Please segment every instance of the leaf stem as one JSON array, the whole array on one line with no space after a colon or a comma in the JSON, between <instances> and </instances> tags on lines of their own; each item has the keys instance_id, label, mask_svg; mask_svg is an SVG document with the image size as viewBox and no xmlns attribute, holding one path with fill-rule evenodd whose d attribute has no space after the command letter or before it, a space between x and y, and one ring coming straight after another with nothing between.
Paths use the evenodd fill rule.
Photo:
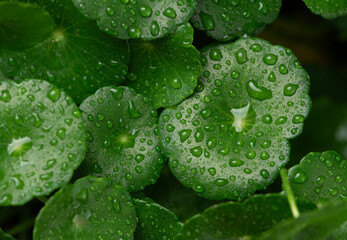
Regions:
<instances>
[{"instance_id":1,"label":"leaf stem","mask_svg":"<svg viewBox=\"0 0 347 240\"><path fill-rule=\"evenodd\" d=\"M285 168L280 169L280 173L282 181L282 187L285 192L287 196L288 201L292 214L294 218L298 218L300 214L298 209L294 195L292 191L292 189L288 179L287 173Z\"/></svg>"},{"instance_id":2,"label":"leaf stem","mask_svg":"<svg viewBox=\"0 0 347 240\"><path fill-rule=\"evenodd\" d=\"M36 198L45 204L48 200L46 197L40 196L36 196Z\"/></svg>"},{"instance_id":3,"label":"leaf stem","mask_svg":"<svg viewBox=\"0 0 347 240\"><path fill-rule=\"evenodd\" d=\"M5 232L10 235L15 235L19 233L22 233L29 228L33 226L34 222L35 219L31 218L32 219L29 219L15 226L7 231Z\"/></svg>"}]
</instances>

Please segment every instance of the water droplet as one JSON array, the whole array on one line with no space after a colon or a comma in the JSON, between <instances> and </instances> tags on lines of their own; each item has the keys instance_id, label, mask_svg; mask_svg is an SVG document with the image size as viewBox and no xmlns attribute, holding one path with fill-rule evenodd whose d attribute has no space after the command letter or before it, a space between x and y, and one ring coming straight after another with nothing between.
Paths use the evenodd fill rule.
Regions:
<instances>
[{"instance_id":1,"label":"water droplet","mask_svg":"<svg viewBox=\"0 0 347 240\"><path fill-rule=\"evenodd\" d=\"M152 36L157 36L159 33L159 23L158 25L157 21L152 21L151 25L150 26L150 32Z\"/></svg>"},{"instance_id":2,"label":"water droplet","mask_svg":"<svg viewBox=\"0 0 347 240\"><path fill-rule=\"evenodd\" d=\"M86 203L88 200L88 190L87 188L83 188L76 196L76 200L82 203Z\"/></svg>"},{"instance_id":3,"label":"water droplet","mask_svg":"<svg viewBox=\"0 0 347 240\"><path fill-rule=\"evenodd\" d=\"M170 132L174 131L175 127L171 124L169 124L166 126L166 130L169 132Z\"/></svg>"},{"instance_id":4,"label":"water droplet","mask_svg":"<svg viewBox=\"0 0 347 240\"><path fill-rule=\"evenodd\" d=\"M56 135L62 140L64 140L66 135L66 129L65 128L61 128L56 131Z\"/></svg>"},{"instance_id":5,"label":"water droplet","mask_svg":"<svg viewBox=\"0 0 347 240\"><path fill-rule=\"evenodd\" d=\"M197 129L195 133L194 136L196 142L202 142L204 138L204 133L201 127L200 127L198 128Z\"/></svg>"},{"instance_id":6,"label":"water droplet","mask_svg":"<svg viewBox=\"0 0 347 240\"><path fill-rule=\"evenodd\" d=\"M135 106L134 102L130 100L129 102L128 100L128 110L129 116L131 119L135 119L139 118L143 116L143 114L138 111Z\"/></svg>"},{"instance_id":7,"label":"water droplet","mask_svg":"<svg viewBox=\"0 0 347 240\"><path fill-rule=\"evenodd\" d=\"M276 81L276 77L274 73L275 72L271 72L268 77L268 80L271 82L275 82Z\"/></svg>"},{"instance_id":8,"label":"water droplet","mask_svg":"<svg viewBox=\"0 0 347 240\"><path fill-rule=\"evenodd\" d=\"M208 119L212 112L211 111L209 108L206 108L200 111L200 115L204 118L202 119Z\"/></svg>"},{"instance_id":9,"label":"water droplet","mask_svg":"<svg viewBox=\"0 0 347 240\"><path fill-rule=\"evenodd\" d=\"M210 175L214 176L216 173L216 169L214 168L209 168L208 171Z\"/></svg>"},{"instance_id":10,"label":"water droplet","mask_svg":"<svg viewBox=\"0 0 347 240\"><path fill-rule=\"evenodd\" d=\"M298 88L298 85L294 84L286 84L284 87L284 95L287 96L293 96L296 92Z\"/></svg>"},{"instance_id":11,"label":"water droplet","mask_svg":"<svg viewBox=\"0 0 347 240\"><path fill-rule=\"evenodd\" d=\"M114 212L117 213L119 213L121 209L120 202L118 199L114 199L112 203L112 207Z\"/></svg>"},{"instance_id":12,"label":"water droplet","mask_svg":"<svg viewBox=\"0 0 347 240\"><path fill-rule=\"evenodd\" d=\"M182 130L178 132L180 139L181 143L182 143L188 139L191 134L192 130L188 129L183 129L185 130Z\"/></svg>"},{"instance_id":13,"label":"water droplet","mask_svg":"<svg viewBox=\"0 0 347 240\"><path fill-rule=\"evenodd\" d=\"M307 177L306 173L299 168L296 168L295 171L294 178L293 176L292 182L301 184L306 182L307 181Z\"/></svg>"},{"instance_id":14,"label":"water droplet","mask_svg":"<svg viewBox=\"0 0 347 240\"><path fill-rule=\"evenodd\" d=\"M202 11L201 11L199 15L200 15L200 17L203 27L207 30L214 30L215 26L215 22L212 16Z\"/></svg>"},{"instance_id":15,"label":"water droplet","mask_svg":"<svg viewBox=\"0 0 347 240\"><path fill-rule=\"evenodd\" d=\"M252 127L255 122L255 113L253 109L250 104L249 102L245 107L238 108L234 108L230 110L234 118L234 121L232 125L235 129L237 132L246 131L247 131L252 128Z\"/></svg>"},{"instance_id":16,"label":"water droplet","mask_svg":"<svg viewBox=\"0 0 347 240\"><path fill-rule=\"evenodd\" d=\"M235 52L235 57L238 63L239 64L243 64L248 61L247 52L244 48L241 48Z\"/></svg>"},{"instance_id":17,"label":"water droplet","mask_svg":"<svg viewBox=\"0 0 347 240\"><path fill-rule=\"evenodd\" d=\"M303 123L305 119L305 117L303 115L297 114L295 116L294 114L293 120L292 120L294 124L296 124Z\"/></svg>"},{"instance_id":18,"label":"water droplet","mask_svg":"<svg viewBox=\"0 0 347 240\"><path fill-rule=\"evenodd\" d=\"M226 179L217 179L213 181L214 184L218 186L223 186L227 184L228 184L228 180Z\"/></svg>"},{"instance_id":19,"label":"water droplet","mask_svg":"<svg viewBox=\"0 0 347 240\"><path fill-rule=\"evenodd\" d=\"M257 100L264 101L262 100L271 99L272 97L272 92L266 88L258 85L258 84L255 80L251 80L247 82L246 88L249 95L251 97Z\"/></svg>"},{"instance_id":20,"label":"water droplet","mask_svg":"<svg viewBox=\"0 0 347 240\"><path fill-rule=\"evenodd\" d=\"M146 5L144 5L139 8L139 12L141 16L146 18L151 16L152 14L152 8Z\"/></svg>"},{"instance_id":21,"label":"water droplet","mask_svg":"<svg viewBox=\"0 0 347 240\"><path fill-rule=\"evenodd\" d=\"M33 144L31 138L27 137L23 137L23 138L16 139L12 139L12 142L9 144L8 145L7 151L10 156L21 156L25 154L29 149L31 149Z\"/></svg>"},{"instance_id":22,"label":"water droplet","mask_svg":"<svg viewBox=\"0 0 347 240\"><path fill-rule=\"evenodd\" d=\"M267 124L271 124L272 122L272 116L269 114L265 114L264 116L263 114L262 121Z\"/></svg>"},{"instance_id":23,"label":"water droplet","mask_svg":"<svg viewBox=\"0 0 347 240\"><path fill-rule=\"evenodd\" d=\"M11 96L9 91L7 90L3 90L1 91L0 100L4 102L9 102L11 100Z\"/></svg>"},{"instance_id":24,"label":"water droplet","mask_svg":"<svg viewBox=\"0 0 347 240\"><path fill-rule=\"evenodd\" d=\"M181 81L178 79L173 79L171 82L171 86L176 89L180 89L182 86Z\"/></svg>"},{"instance_id":25,"label":"water droplet","mask_svg":"<svg viewBox=\"0 0 347 240\"><path fill-rule=\"evenodd\" d=\"M177 15L175 10L173 8L169 7L170 8L166 8L163 12L163 15L169 18L176 18Z\"/></svg>"},{"instance_id":26,"label":"water droplet","mask_svg":"<svg viewBox=\"0 0 347 240\"><path fill-rule=\"evenodd\" d=\"M145 159L143 158L145 158L143 154L138 154L135 156L135 160L138 164L139 163Z\"/></svg>"},{"instance_id":27,"label":"water droplet","mask_svg":"<svg viewBox=\"0 0 347 240\"><path fill-rule=\"evenodd\" d=\"M137 38L141 38L140 37L142 33L140 29L136 27L130 27L128 31L128 34L129 38L133 39Z\"/></svg>"},{"instance_id":28,"label":"water droplet","mask_svg":"<svg viewBox=\"0 0 347 240\"><path fill-rule=\"evenodd\" d=\"M265 54L263 58L263 62L268 65L272 65L276 64L278 60L278 56L277 56L273 54Z\"/></svg>"},{"instance_id":29,"label":"water droplet","mask_svg":"<svg viewBox=\"0 0 347 240\"><path fill-rule=\"evenodd\" d=\"M319 176L318 178L317 176L316 183L320 185L324 183L326 179L327 178L323 176Z\"/></svg>"},{"instance_id":30,"label":"water droplet","mask_svg":"<svg viewBox=\"0 0 347 240\"><path fill-rule=\"evenodd\" d=\"M287 74L288 73L288 69L287 68L284 64L280 64L282 65L279 65L279 72L282 74Z\"/></svg>"},{"instance_id":31,"label":"water droplet","mask_svg":"<svg viewBox=\"0 0 347 240\"><path fill-rule=\"evenodd\" d=\"M60 97L61 93L60 89L56 87L54 87L48 92L47 96L52 102L56 102Z\"/></svg>"},{"instance_id":32,"label":"water droplet","mask_svg":"<svg viewBox=\"0 0 347 240\"><path fill-rule=\"evenodd\" d=\"M212 49L209 54L211 60L218 61L220 61L223 57L223 56L220 50L218 49Z\"/></svg>"},{"instance_id":33,"label":"water droplet","mask_svg":"<svg viewBox=\"0 0 347 240\"><path fill-rule=\"evenodd\" d=\"M286 123L287 121L287 117L283 116L280 116L280 117L276 119L275 123L276 125L280 125Z\"/></svg>"},{"instance_id":34,"label":"water droplet","mask_svg":"<svg viewBox=\"0 0 347 240\"><path fill-rule=\"evenodd\" d=\"M192 148L191 147L190 151L192 155L196 157L200 157L203 152L202 148L199 146L196 147Z\"/></svg>"},{"instance_id":35,"label":"water droplet","mask_svg":"<svg viewBox=\"0 0 347 240\"><path fill-rule=\"evenodd\" d=\"M123 88L111 88L110 91L112 95L115 100L119 100L122 99L123 95L125 89Z\"/></svg>"},{"instance_id":36,"label":"water droplet","mask_svg":"<svg viewBox=\"0 0 347 240\"><path fill-rule=\"evenodd\" d=\"M229 166L234 167L239 167L243 165L244 163L245 162L239 159L233 158L229 160Z\"/></svg>"},{"instance_id":37,"label":"water droplet","mask_svg":"<svg viewBox=\"0 0 347 240\"><path fill-rule=\"evenodd\" d=\"M114 9L110 7L107 7L106 10L106 14L109 16L113 16L115 13Z\"/></svg>"},{"instance_id":38,"label":"water droplet","mask_svg":"<svg viewBox=\"0 0 347 240\"><path fill-rule=\"evenodd\" d=\"M264 179L268 179L269 175L269 173L266 169L262 169L260 172L260 176L264 178Z\"/></svg>"},{"instance_id":39,"label":"water droplet","mask_svg":"<svg viewBox=\"0 0 347 240\"><path fill-rule=\"evenodd\" d=\"M329 188L328 191L331 196L336 196L337 195L339 191L338 188Z\"/></svg>"}]
</instances>

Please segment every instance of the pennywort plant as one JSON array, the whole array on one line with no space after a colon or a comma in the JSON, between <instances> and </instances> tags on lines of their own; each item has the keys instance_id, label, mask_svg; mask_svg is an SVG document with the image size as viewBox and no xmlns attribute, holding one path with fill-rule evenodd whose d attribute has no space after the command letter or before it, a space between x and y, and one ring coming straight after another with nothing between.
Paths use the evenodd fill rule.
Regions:
<instances>
[{"instance_id":1,"label":"pennywort plant","mask_svg":"<svg viewBox=\"0 0 347 240\"><path fill-rule=\"evenodd\" d=\"M292 152L290 141L304 132L304 123L311 109L310 78L291 49L270 43L256 36L277 18L282 6L282 0L150 0L24 0L18 1L0 0L0 207L0 221L12 206L27 206L39 198L43 206L33 220L11 223L14 227L0 226L0 239L27 239L20 232L32 227L32 239L37 240L109 240L165 240L282 239L346 239L347 233L347 162L337 151L310 152L298 163L286 168ZM347 4L342 0L305 1L311 11L328 19L347 15ZM194 28L212 39L210 44L198 49L200 39ZM282 192L271 189L278 181L282 183Z\"/></svg>"}]
</instances>

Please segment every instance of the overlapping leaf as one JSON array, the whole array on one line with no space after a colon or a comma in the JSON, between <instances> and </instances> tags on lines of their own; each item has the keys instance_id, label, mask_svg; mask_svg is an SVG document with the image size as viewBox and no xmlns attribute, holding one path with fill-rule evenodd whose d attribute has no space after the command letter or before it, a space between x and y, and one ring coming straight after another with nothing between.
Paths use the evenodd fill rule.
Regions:
<instances>
[{"instance_id":1,"label":"overlapping leaf","mask_svg":"<svg viewBox=\"0 0 347 240\"><path fill-rule=\"evenodd\" d=\"M111 178L130 191L134 191L143 190L145 186L154 183L159 176L164 163L159 144L157 129L157 112L151 105L147 98L131 89L127 87L105 87L100 89L93 95L88 98L81 104L80 108L87 125L87 144L88 150L86 155L86 159L81 166L81 171L86 174Z\"/></svg>"},{"instance_id":2,"label":"overlapping leaf","mask_svg":"<svg viewBox=\"0 0 347 240\"><path fill-rule=\"evenodd\" d=\"M259 39L245 38L229 44L208 46L201 51L201 58L203 73L195 94L173 109L167 109L162 112L159 123L160 127L160 139L165 153L170 159L169 165L174 174L182 184L193 189L202 196L211 199L242 199L252 194L257 190L266 188L277 176L280 168L287 163L289 155L289 144L287 139L296 137L302 131L303 123L308 114L311 103L308 95L309 85L308 76L290 50L279 46L273 46L267 42Z\"/></svg>"},{"instance_id":3,"label":"overlapping leaf","mask_svg":"<svg viewBox=\"0 0 347 240\"><path fill-rule=\"evenodd\" d=\"M129 67L128 84L138 92L147 95L155 108L166 107L170 107L176 105L193 93L197 83L197 79L201 73L201 65L199 61L199 53L192 44L193 40L193 29L189 23L179 27L175 33L165 38L148 42L139 40L130 41L131 55Z\"/></svg>"},{"instance_id":4,"label":"overlapping leaf","mask_svg":"<svg viewBox=\"0 0 347 240\"><path fill-rule=\"evenodd\" d=\"M303 0L309 9L314 13L320 15L325 18L328 19L333 19L340 16L346 16L347 14L347 1L343 0Z\"/></svg>"},{"instance_id":5,"label":"overlapping leaf","mask_svg":"<svg viewBox=\"0 0 347 240\"><path fill-rule=\"evenodd\" d=\"M28 78L43 79L47 79L70 94L78 104L85 98L99 88L105 86L118 84L125 79L127 72L127 65L129 58L129 50L126 42L116 39L100 31L94 21L87 19L78 12L70 0L55 1L33 0L27 0L26 2L36 3L48 11L51 15L55 23L55 28L51 35L43 41L38 43L31 48L20 51L16 51L0 50L0 71L3 71L7 76L12 77L17 81ZM45 33L47 31L41 28L36 31ZM22 34L32 34L29 29ZM35 15L30 14L33 19Z\"/></svg>"},{"instance_id":6,"label":"overlapping leaf","mask_svg":"<svg viewBox=\"0 0 347 240\"><path fill-rule=\"evenodd\" d=\"M0 85L0 179L0 205L22 205L35 196L47 195L68 182L72 176L73 172L81 163L85 154L86 129L80 111L71 98L58 88L45 81L33 80L27 80L17 84L11 81L3 81Z\"/></svg>"}]
</instances>

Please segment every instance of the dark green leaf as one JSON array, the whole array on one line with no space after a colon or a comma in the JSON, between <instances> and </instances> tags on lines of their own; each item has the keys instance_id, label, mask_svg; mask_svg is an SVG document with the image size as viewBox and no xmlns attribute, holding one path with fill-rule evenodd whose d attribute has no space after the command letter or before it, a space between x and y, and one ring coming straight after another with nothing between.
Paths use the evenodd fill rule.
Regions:
<instances>
[{"instance_id":1,"label":"dark green leaf","mask_svg":"<svg viewBox=\"0 0 347 240\"><path fill-rule=\"evenodd\" d=\"M158 119L157 112L151 105L147 98L131 89L127 87L105 87L100 89L93 95L88 98L81 104L80 108L87 125L87 145L88 149L86 159L82 165L82 172L97 176L110 177L130 191L134 191L143 190L145 186L154 183L159 176L164 163L164 158L162 157L157 134L157 123Z\"/></svg>"},{"instance_id":2,"label":"dark green leaf","mask_svg":"<svg viewBox=\"0 0 347 240\"><path fill-rule=\"evenodd\" d=\"M0 240L15 240L13 237L7 234L0 229Z\"/></svg>"},{"instance_id":3,"label":"dark green leaf","mask_svg":"<svg viewBox=\"0 0 347 240\"><path fill-rule=\"evenodd\" d=\"M6 49L17 50L28 48L33 46L40 42L41 42L50 37L53 31L54 23L51 17L44 9L39 7L32 4L21 3L15 2L10 2L4 1L0 3L0 48Z\"/></svg>"},{"instance_id":4,"label":"dark green leaf","mask_svg":"<svg viewBox=\"0 0 347 240\"><path fill-rule=\"evenodd\" d=\"M314 13L320 15L325 18L328 19L333 19L340 16L346 16L347 14L347 1L345 0L303 0L308 8Z\"/></svg>"},{"instance_id":5,"label":"dark green leaf","mask_svg":"<svg viewBox=\"0 0 347 240\"><path fill-rule=\"evenodd\" d=\"M175 31L178 25L187 22L194 12L197 4L195 0L189 0L185 1L181 0L175 1L169 0L159 1L137 0L108 0L96 2L92 0L72 0L81 13L83 13L86 17L97 20L98 26L104 31L121 39L125 39L140 38L144 40L157 39Z\"/></svg>"},{"instance_id":6,"label":"dark green leaf","mask_svg":"<svg viewBox=\"0 0 347 240\"><path fill-rule=\"evenodd\" d=\"M139 240L162 239L169 240L173 240L176 235L181 231L183 224L179 222L178 218L172 212L158 204L148 201L138 200L134 200L139 220L137 228L135 234L135 239Z\"/></svg>"},{"instance_id":7,"label":"dark green leaf","mask_svg":"<svg viewBox=\"0 0 347 240\"><path fill-rule=\"evenodd\" d=\"M295 219L290 219L283 222L277 225L262 236L260 239L265 240L297 240L301 239L306 240L320 240L326 239L329 233L330 233L344 222L347 220L347 201L333 201L325 204L322 208L315 211L310 212L302 214L299 218Z\"/></svg>"},{"instance_id":8,"label":"dark green leaf","mask_svg":"<svg viewBox=\"0 0 347 240\"><path fill-rule=\"evenodd\" d=\"M58 88L45 81L33 80L27 80L17 84L11 81L3 81L0 86L0 182L0 205L22 205L34 197L48 194L67 183L72 176L73 172L80 164L84 157L86 149L86 129L80 111L71 98Z\"/></svg>"},{"instance_id":9,"label":"dark green leaf","mask_svg":"<svg viewBox=\"0 0 347 240\"><path fill-rule=\"evenodd\" d=\"M289 170L288 177L292 187L294 195L298 198L307 199L319 203L338 198L347 198L347 160L343 160L340 155L333 151L328 151L321 153L310 153L301 160L300 164L296 165Z\"/></svg>"},{"instance_id":10,"label":"dark green leaf","mask_svg":"<svg viewBox=\"0 0 347 240\"><path fill-rule=\"evenodd\" d=\"M287 163L290 149L288 139L293 138L301 133L304 119L307 117L311 103L308 93L309 87L308 75L301 67L298 61L290 50L279 46L273 46L264 40L253 38L245 38L232 43L221 45L212 45L203 49L201 53L201 60L203 67L203 73L195 94L173 109L167 109L162 112L159 123L160 127L160 139L166 156L170 158L169 165L174 174L183 185L192 188L202 196L211 199L243 199L259 190L266 188L277 176L280 168Z\"/></svg>"},{"instance_id":11,"label":"dark green leaf","mask_svg":"<svg viewBox=\"0 0 347 240\"><path fill-rule=\"evenodd\" d=\"M199 53L192 44L193 38L193 29L188 22L178 28L176 32L165 38L148 42L140 40L135 40L130 42L131 54L128 77L129 81L129 85L139 92L149 97L150 101L152 101L155 108L166 107L170 107L176 105L188 96L193 93L197 83L197 79L201 73L201 65L199 61Z\"/></svg>"},{"instance_id":12,"label":"dark green leaf","mask_svg":"<svg viewBox=\"0 0 347 240\"><path fill-rule=\"evenodd\" d=\"M272 225L285 219L291 218L291 211L286 197L278 194L271 194L267 195L256 195L246 200L242 203L234 202L221 203L205 210L202 214L197 215L186 221L182 231L176 238L178 240L228 240L251 239L255 238L265 231L269 229ZM299 202L299 207L303 210L311 210L315 208L314 204L302 202Z\"/></svg>"},{"instance_id":13,"label":"dark green leaf","mask_svg":"<svg viewBox=\"0 0 347 240\"><path fill-rule=\"evenodd\" d=\"M129 54L129 50L126 42L114 38L100 31L94 21L87 19L78 12L70 0L53 1L37 0L28 0L28 2L36 3L45 8L51 15L55 22L55 29L50 37L31 48L19 52L5 51L0 51L0 70L10 77L14 77L16 81L28 78L46 79L52 82L69 93L74 99L78 103L101 87L105 86L118 84L125 79Z\"/></svg>"},{"instance_id":14,"label":"dark green leaf","mask_svg":"<svg viewBox=\"0 0 347 240\"><path fill-rule=\"evenodd\" d=\"M116 185L110 180L88 176L77 181L73 184L66 185L53 195L41 210L36 220L34 228L34 240L72 240L89 240L102 239L125 240L133 239L133 234L135 230L137 222L136 210L129 193L120 186Z\"/></svg>"},{"instance_id":15,"label":"dark green leaf","mask_svg":"<svg viewBox=\"0 0 347 240\"><path fill-rule=\"evenodd\" d=\"M264 0L260 1L238 0L198 0L198 4L197 9L191 20L194 26L200 30L205 30L208 35L213 38L220 41L228 41L239 37L248 36L254 36L260 33L264 29L266 24L272 23L277 17L281 7L282 0Z\"/></svg>"}]
</instances>

